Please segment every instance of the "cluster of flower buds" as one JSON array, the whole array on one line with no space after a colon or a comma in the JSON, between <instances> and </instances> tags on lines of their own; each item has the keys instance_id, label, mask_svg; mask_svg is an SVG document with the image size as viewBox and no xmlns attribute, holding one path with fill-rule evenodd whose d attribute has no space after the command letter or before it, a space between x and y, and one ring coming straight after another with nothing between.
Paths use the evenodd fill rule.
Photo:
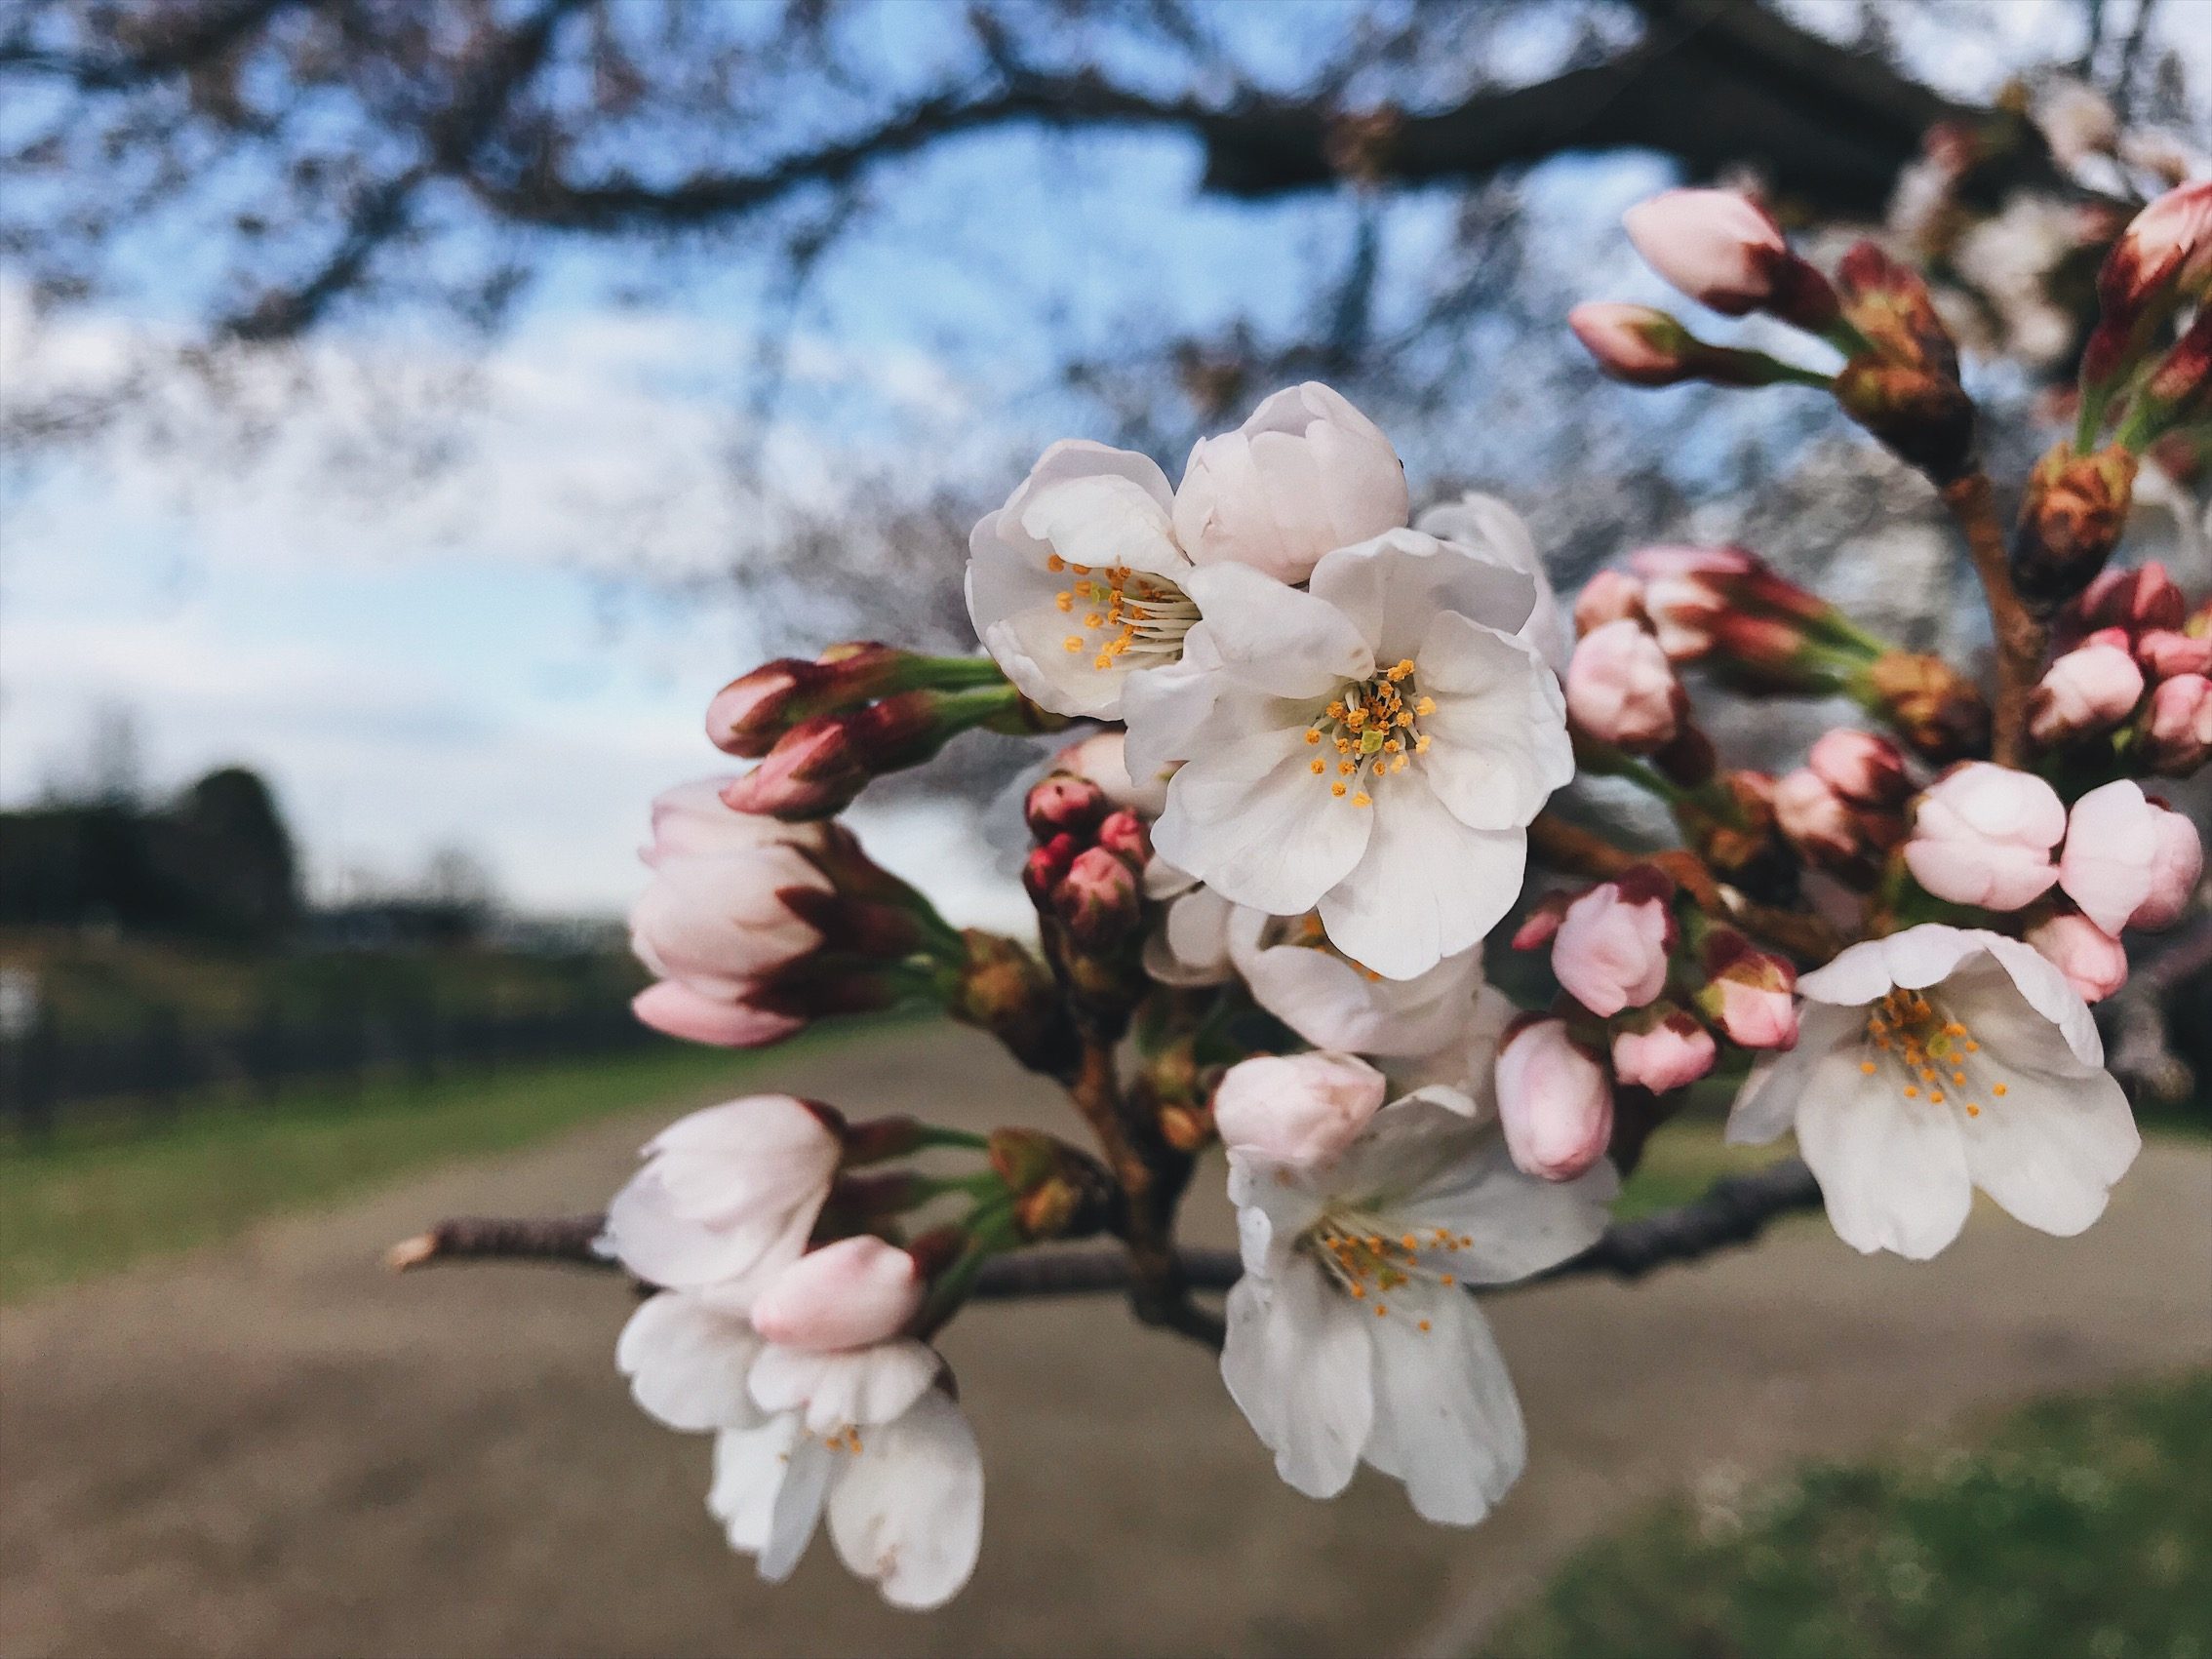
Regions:
<instances>
[{"instance_id":1,"label":"cluster of flower buds","mask_svg":"<svg viewBox=\"0 0 2212 1659\"><path fill-rule=\"evenodd\" d=\"M2118 941L2124 930L2170 927L2187 909L2202 872L2203 852L2196 825L2126 778L2087 791L2069 809L2048 782L2032 773L1986 763L1967 763L1946 773L1916 800L1902 861L1921 889L1946 902L2000 913L2023 913L2029 941L2059 967L2086 1002L2108 995L2126 979L2126 963Z\"/></svg>"},{"instance_id":2,"label":"cluster of flower buds","mask_svg":"<svg viewBox=\"0 0 2212 1659\"><path fill-rule=\"evenodd\" d=\"M1589 616L1631 606L1648 617L1659 645L1673 663L1699 665L1722 682L1757 694L1847 694L1899 732L1916 751L1938 764L1987 750L1991 727L1990 707L1973 684L1938 656L1902 651L1854 624L1839 609L1775 572L1756 554L1740 547L1657 546L1639 550L1629 561L1634 577L1610 576Z\"/></svg>"},{"instance_id":3,"label":"cluster of flower buds","mask_svg":"<svg viewBox=\"0 0 2212 1659\"><path fill-rule=\"evenodd\" d=\"M1096 781L1073 770L1055 770L1033 786L1024 800L1024 817L1035 845L1022 868L1022 882L1043 922L1048 951L1082 1001L1094 1007L1127 1007L1143 984L1138 957L1142 942L1145 897L1144 872L1152 857L1149 829L1135 810L1118 805Z\"/></svg>"},{"instance_id":4,"label":"cluster of flower buds","mask_svg":"<svg viewBox=\"0 0 2212 1659\"><path fill-rule=\"evenodd\" d=\"M1605 374L1629 383L1653 387L1690 380L1740 387L1794 382L1830 390L1846 413L1896 453L1945 485L1967 471L1975 443L1974 408L1959 382L1956 349L1920 276L1869 242L1858 243L1840 259L1835 283L1791 249L1781 228L1764 209L1741 192L1678 188L1641 203L1623 216L1628 236L1648 264L1684 296L1725 316L1766 314L1829 343L1847 358L1836 375L1782 362L1763 352L1705 342L1664 310L1617 303L1585 303L1569 313L1569 326Z\"/></svg>"},{"instance_id":5,"label":"cluster of flower buds","mask_svg":"<svg viewBox=\"0 0 2212 1659\"><path fill-rule=\"evenodd\" d=\"M1906 837L1904 808L1913 788L1903 754L1887 737L1839 728L1824 733L1810 748L1805 765L1779 778L1773 793L1773 809L1781 833L1806 862L1857 886L1871 886L1883 860Z\"/></svg>"},{"instance_id":6,"label":"cluster of flower buds","mask_svg":"<svg viewBox=\"0 0 2212 1659\"><path fill-rule=\"evenodd\" d=\"M1496 1065L1497 1098L1509 1145L1522 1170L1552 1180L1572 1179L1604 1154L1613 1136L1616 1086L1663 1095L1684 1087L1715 1070L1724 1043L1744 1051L1787 1048L1796 1041L1795 969L1786 960L1754 946L1740 931L1698 913L1665 870L1640 864L1577 894L1555 893L1538 902L1512 939L1516 950L1550 948L1550 965L1565 997L1548 1013L1522 1015L1506 1028Z\"/></svg>"},{"instance_id":7,"label":"cluster of flower buds","mask_svg":"<svg viewBox=\"0 0 2212 1659\"><path fill-rule=\"evenodd\" d=\"M769 662L732 682L714 697L707 714L708 736L722 750L762 764L727 786L726 799L737 810L802 821L828 817L850 804L873 777L925 763L961 732L978 727L1008 732L1050 731L1065 724L1021 696L989 658L929 656L865 641L832 647L810 662L791 657Z\"/></svg>"},{"instance_id":8,"label":"cluster of flower buds","mask_svg":"<svg viewBox=\"0 0 2212 1659\"><path fill-rule=\"evenodd\" d=\"M2139 757L2150 771L2179 776L2195 770L2212 751L2212 601L2190 612L2183 592L2156 562L2139 568L2106 572L2059 616L2053 634L2063 647L2037 688L2030 708L2030 732L2043 750L2086 759L2091 746L2102 741L2110 756Z\"/></svg>"},{"instance_id":9,"label":"cluster of flower buds","mask_svg":"<svg viewBox=\"0 0 2212 1659\"><path fill-rule=\"evenodd\" d=\"M721 780L706 779L669 791L654 802L652 845L642 853L653 875L629 916L633 950L658 980L636 998L635 1011L645 1023L671 1035L722 1047L754 1047L782 1041L821 1015L876 1010L935 991L942 968L960 962L963 943L919 893L870 861L853 836L836 823L795 824L729 808Z\"/></svg>"},{"instance_id":10,"label":"cluster of flower buds","mask_svg":"<svg viewBox=\"0 0 2212 1659\"><path fill-rule=\"evenodd\" d=\"M2098 276L2099 322L2086 344L2080 366L2078 420L2074 436L2046 453L2032 473L2011 545L2011 577L2024 600L2045 616L2088 586L2103 570L2127 520L2141 456L2165 434L2202 418L2212 403L2212 179L2177 186L2145 208L2114 242ZM2196 314L2178 338L2161 345L2174 318L2192 304Z\"/></svg>"}]
</instances>

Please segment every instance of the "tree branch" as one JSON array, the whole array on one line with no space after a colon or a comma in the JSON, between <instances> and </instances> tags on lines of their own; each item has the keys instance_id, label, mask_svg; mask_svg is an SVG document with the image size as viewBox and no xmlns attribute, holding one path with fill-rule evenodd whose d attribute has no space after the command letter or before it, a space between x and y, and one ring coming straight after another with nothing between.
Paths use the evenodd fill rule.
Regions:
<instances>
[{"instance_id":1,"label":"tree branch","mask_svg":"<svg viewBox=\"0 0 2212 1659\"><path fill-rule=\"evenodd\" d=\"M1994 711L1993 759L2001 766L2022 766L2026 754L2028 703L2040 676L2049 631L2030 613L2015 588L2010 572L2002 528L1996 514L1988 473L1977 470L1942 488L1942 498L1967 542L1992 619L1998 682Z\"/></svg>"},{"instance_id":2,"label":"tree branch","mask_svg":"<svg viewBox=\"0 0 2212 1659\"><path fill-rule=\"evenodd\" d=\"M1612 1225L1592 1247L1526 1284L1600 1274L1633 1282L1666 1265L1689 1262L1755 1240L1777 1218L1820 1204L1819 1187L1802 1162L1793 1156L1753 1173L1722 1177L1696 1201L1644 1217ZM594 1248L605 1219L597 1214L548 1218L454 1218L392 1247L384 1259L396 1272L450 1261L497 1259L562 1263L612 1271L619 1265ZM1130 1256L1123 1250L1066 1248L1035 1250L995 1258L983 1267L969 1293L977 1301L1129 1292L1136 1283ZM1182 1275L1192 1289L1222 1291L1234 1284L1243 1271L1236 1251L1187 1248L1178 1254ZM1167 1328L1218 1344L1218 1319L1186 1305L1176 1317L1159 1321Z\"/></svg>"},{"instance_id":3,"label":"tree branch","mask_svg":"<svg viewBox=\"0 0 2212 1659\"><path fill-rule=\"evenodd\" d=\"M87 91L107 92L125 91L193 70L221 57L283 12L297 8L303 0L235 0L199 11L156 10L138 28L136 49L98 55L45 51L19 34L0 41L0 69L64 79Z\"/></svg>"}]
</instances>

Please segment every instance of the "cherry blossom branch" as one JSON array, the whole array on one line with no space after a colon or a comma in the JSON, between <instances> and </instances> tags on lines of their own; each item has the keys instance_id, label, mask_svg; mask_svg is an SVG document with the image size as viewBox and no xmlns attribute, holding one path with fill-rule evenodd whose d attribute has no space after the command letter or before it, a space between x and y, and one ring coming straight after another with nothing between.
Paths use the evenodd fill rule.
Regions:
<instances>
[{"instance_id":1,"label":"cherry blossom branch","mask_svg":"<svg viewBox=\"0 0 2212 1659\"><path fill-rule=\"evenodd\" d=\"M1820 1204L1819 1187L1802 1162L1793 1156L1751 1173L1721 1177L1694 1202L1612 1226L1586 1251L1526 1283L1601 1274L1633 1282L1663 1266L1695 1261L1722 1249L1752 1243L1776 1219ZM619 1265L594 1248L605 1217L595 1214L545 1218L454 1217L394 1246L384 1259L396 1272L451 1261L505 1259L563 1263L614 1272ZM976 1300L1014 1300L1049 1296L1126 1293L1141 1287L1134 1256L1121 1249L1068 1248L1036 1250L994 1258L979 1272L968 1293ZM1174 1253L1181 1290L1224 1291L1243 1272L1237 1252L1223 1249L1183 1249ZM1151 1322L1218 1344L1220 1321L1185 1299Z\"/></svg>"},{"instance_id":2,"label":"cherry blossom branch","mask_svg":"<svg viewBox=\"0 0 2212 1659\"><path fill-rule=\"evenodd\" d=\"M2011 576L2002 529L1995 510L1991 480L1978 469L1943 487L1941 497L1965 538L1991 614L1995 645L1998 690L1995 705L1993 758L2000 765L2019 767L2025 759L2028 702L2040 675L2048 630L2031 614L2016 589Z\"/></svg>"}]
</instances>

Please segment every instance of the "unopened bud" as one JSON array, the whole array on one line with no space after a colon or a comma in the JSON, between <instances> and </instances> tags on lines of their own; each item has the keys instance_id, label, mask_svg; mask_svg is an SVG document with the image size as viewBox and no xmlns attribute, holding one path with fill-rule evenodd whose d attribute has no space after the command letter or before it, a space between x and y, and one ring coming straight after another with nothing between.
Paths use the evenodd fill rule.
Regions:
<instances>
[{"instance_id":1,"label":"unopened bud","mask_svg":"<svg viewBox=\"0 0 2212 1659\"><path fill-rule=\"evenodd\" d=\"M2127 225L2108 255L2097 281L2101 317L2084 349L2080 378L2085 393L2094 399L2116 388L2177 308L2212 288L2212 180L2202 180L2170 190L2150 204Z\"/></svg>"},{"instance_id":2,"label":"unopened bud","mask_svg":"<svg viewBox=\"0 0 2212 1659\"><path fill-rule=\"evenodd\" d=\"M2031 694L2028 709L2030 734L2046 749L2079 736L2109 730L2126 719L2143 695L2145 677L2128 651L2112 643L2096 640L2056 658Z\"/></svg>"},{"instance_id":3,"label":"unopened bud","mask_svg":"<svg viewBox=\"0 0 2212 1659\"><path fill-rule=\"evenodd\" d=\"M1861 358L1846 365L1834 381L1837 403L1855 421L1906 462L1923 472L1939 486L1953 482L1972 469L1977 419L1973 403L1955 377L1916 367Z\"/></svg>"},{"instance_id":4,"label":"unopened bud","mask_svg":"<svg viewBox=\"0 0 2212 1659\"><path fill-rule=\"evenodd\" d=\"M812 716L853 709L909 684L913 667L928 660L876 642L855 642L829 648L811 662L797 658L775 659L728 684L709 704L706 720L708 738L724 751L746 758L761 758L796 724Z\"/></svg>"},{"instance_id":5,"label":"unopened bud","mask_svg":"<svg viewBox=\"0 0 2212 1659\"><path fill-rule=\"evenodd\" d=\"M1604 569L1592 576L1575 601L1573 615L1577 636L1586 635L1608 622L1625 619L1645 623L1649 620L1644 605L1642 581L1624 572Z\"/></svg>"},{"instance_id":6,"label":"unopened bud","mask_svg":"<svg viewBox=\"0 0 2212 1659\"><path fill-rule=\"evenodd\" d=\"M2129 973L2125 947L2083 915L2059 912L2027 930L2025 941L2058 968L2082 1001L2093 1004L2112 995L2123 986Z\"/></svg>"},{"instance_id":7,"label":"unopened bud","mask_svg":"<svg viewBox=\"0 0 2212 1659\"><path fill-rule=\"evenodd\" d=\"M2115 627L2129 637L2150 629L2183 630L2187 613L2187 598L2161 563L2153 561L2137 568L2104 571L2083 590L2059 620L2054 631L2062 646L2097 630Z\"/></svg>"},{"instance_id":8,"label":"unopened bud","mask_svg":"<svg viewBox=\"0 0 2212 1659\"><path fill-rule=\"evenodd\" d=\"M901 1333L920 1310L927 1289L918 1262L905 1250L867 1234L835 1242L807 1253L777 1274L751 1305L751 1321L757 1333L779 1346L821 1352L845 1351L870 1346Z\"/></svg>"},{"instance_id":9,"label":"unopened bud","mask_svg":"<svg viewBox=\"0 0 2212 1659\"><path fill-rule=\"evenodd\" d=\"M1024 815L1034 841L1043 844L1063 833L1086 843L1112 807L1104 791L1092 780L1068 772L1055 772L1033 785L1024 801Z\"/></svg>"},{"instance_id":10,"label":"unopened bud","mask_svg":"<svg viewBox=\"0 0 2212 1659\"><path fill-rule=\"evenodd\" d=\"M1131 937L1141 916L1142 892L1136 876L1126 861L1100 846L1079 853L1052 893L1053 909L1077 946L1093 953L1108 950Z\"/></svg>"},{"instance_id":11,"label":"unopened bud","mask_svg":"<svg viewBox=\"0 0 2212 1659\"><path fill-rule=\"evenodd\" d=\"M1707 981L1694 998L1698 1008L1730 1042L1749 1049L1784 1049L1795 1046L1797 1033L1795 968L1784 959L1758 950L1732 928L1715 928L1708 932L1700 951Z\"/></svg>"},{"instance_id":12,"label":"unopened bud","mask_svg":"<svg viewBox=\"0 0 2212 1659\"><path fill-rule=\"evenodd\" d=\"M2212 755L2212 678L2200 675L2181 675L2163 681L2153 690L2144 727L2145 754L2153 770L2167 776L2190 776Z\"/></svg>"},{"instance_id":13,"label":"unopened bud","mask_svg":"<svg viewBox=\"0 0 2212 1659\"><path fill-rule=\"evenodd\" d=\"M1050 905L1053 892L1065 877L1082 848L1074 836L1061 833L1030 852L1025 859L1021 875L1023 886L1034 904L1043 910Z\"/></svg>"},{"instance_id":14,"label":"unopened bud","mask_svg":"<svg viewBox=\"0 0 2212 1659\"><path fill-rule=\"evenodd\" d=\"M1977 687L1942 658L1928 654L1892 651L1870 665L1852 689L1864 703L1892 726L1912 748L1931 762L1942 764L1987 752L1993 721L1988 703Z\"/></svg>"},{"instance_id":15,"label":"unopened bud","mask_svg":"<svg viewBox=\"0 0 2212 1659\"><path fill-rule=\"evenodd\" d=\"M2171 429L2193 421L2212 409L2212 306L2201 307L2192 322L2133 393L2130 407L2121 428L2123 438L2132 448L2141 449Z\"/></svg>"},{"instance_id":16,"label":"unopened bud","mask_svg":"<svg viewBox=\"0 0 2212 1659\"><path fill-rule=\"evenodd\" d=\"M2138 460L2132 453L2116 444L2084 455L2063 441L2046 454L2032 471L2009 553L2014 586L2032 610L2046 615L2086 588L2100 573L2117 541L2130 509Z\"/></svg>"},{"instance_id":17,"label":"unopened bud","mask_svg":"<svg viewBox=\"0 0 2212 1659\"><path fill-rule=\"evenodd\" d=\"M1389 1091L1384 1074L1351 1053L1323 1050L1289 1055L1267 1055L1243 1060L1227 1070L1213 1095L1212 1108L1216 1128L1230 1151L1252 1153L1277 1162L1307 1165L1329 1163L1349 1148L1387 1100Z\"/></svg>"},{"instance_id":18,"label":"unopened bud","mask_svg":"<svg viewBox=\"0 0 2212 1659\"><path fill-rule=\"evenodd\" d=\"M1024 1067L1047 1076L1066 1076L1073 1067L1079 1048L1077 1036L1050 973L1030 952L1012 940L973 928L963 934L967 957L947 1011L956 1019L991 1032Z\"/></svg>"},{"instance_id":19,"label":"unopened bud","mask_svg":"<svg viewBox=\"0 0 2212 1659\"><path fill-rule=\"evenodd\" d=\"M1669 190L1630 208L1622 220L1634 246L1651 267L1680 292L1709 308L1734 317L1762 310L1818 335L1837 320L1837 300L1826 278L1791 251L1780 227L1759 205L1738 191L1689 188Z\"/></svg>"},{"instance_id":20,"label":"unopened bud","mask_svg":"<svg viewBox=\"0 0 2212 1659\"><path fill-rule=\"evenodd\" d=\"M1828 869L1859 874L1868 849L1851 804L1809 767L1787 773L1777 782L1774 804L1777 824L1786 839L1809 861Z\"/></svg>"},{"instance_id":21,"label":"unopened bud","mask_svg":"<svg viewBox=\"0 0 2212 1659\"><path fill-rule=\"evenodd\" d=\"M1111 813L1098 825L1096 842L1097 846L1120 856L1140 871L1150 862L1152 855L1150 833L1143 819L1134 812L1125 810Z\"/></svg>"},{"instance_id":22,"label":"unopened bud","mask_svg":"<svg viewBox=\"0 0 2212 1659\"><path fill-rule=\"evenodd\" d=\"M1664 986L1677 930L1672 905L1674 883L1658 870L1642 865L1591 889L1569 905L1554 941L1552 967L1562 988L1600 1019L1651 1002Z\"/></svg>"},{"instance_id":23,"label":"unopened bud","mask_svg":"<svg viewBox=\"0 0 2212 1659\"><path fill-rule=\"evenodd\" d=\"M1807 376L1762 352L1715 344L1699 338L1669 313L1650 307L1619 302L1594 302L1575 306L1567 316L1568 326L1607 377L1633 385L1655 387L1696 381L1732 386L1758 386Z\"/></svg>"},{"instance_id":24,"label":"unopened bud","mask_svg":"<svg viewBox=\"0 0 2212 1659\"><path fill-rule=\"evenodd\" d=\"M1823 734L1811 747L1806 766L1848 802L1865 808L1891 809L1902 806L1913 790L1903 755L1892 741L1876 734L1837 728Z\"/></svg>"},{"instance_id":25,"label":"unopened bud","mask_svg":"<svg viewBox=\"0 0 2212 1659\"><path fill-rule=\"evenodd\" d=\"M1514 1163L1524 1172L1544 1180L1567 1181L1589 1170L1603 1155L1611 1135L1614 1103L1612 1086L1601 1064L1570 1035L1565 1020L1540 1016L1518 1024L1507 1032L1495 1061L1494 1082L1506 1142Z\"/></svg>"},{"instance_id":26,"label":"unopened bud","mask_svg":"<svg viewBox=\"0 0 2212 1659\"><path fill-rule=\"evenodd\" d=\"M2174 629L2150 629L2140 635L2134 643L2134 657L2150 680L2158 681L2185 674L2212 674L2212 636L2195 636Z\"/></svg>"},{"instance_id":27,"label":"unopened bud","mask_svg":"<svg viewBox=\"0 0 2212 1659\"><path fill-rule=\"evenodd\" d=\"M990 1134L988 1155L994 1170L1012 1195L1015 1222L1023 1238L1031 1242L1076 1238L1097 1233L1108 1224L1113 1210L1115 1187L1107 1171L1086 1153L1047 1133L1019 1128L999 1128Z\"/></svg>"},{"instance_id":28,"label":"unopened bud","mask_svg":"<svg viewBox=\"0 0 2212 1659\"><path fill-rule=\"evenodd\" d=\"M1674 739L1687 711L1686 697L1659 642L1637 621L1624 618L1598 627L1580 640L1569 662L1564 687L1568 714L1578 731L1633 754L1649 753Z\"/></svg>"},{"instance_id":29,"label":"unopened bud","mask_svg":"<svg viewBox=\"0 0 2212 1659\"><path fill-rule=\"evenodd\" d=\"M1624 1086L1639 1086L1662 1094L1681 1087L1710 1074L1718 1059L1718 1047L1711 1033L1694 1016L1671 1003L1657 1003L1623 1019L1612 1034L1611 1054L1616 1082Z\"/></svg>"}]
</instances>

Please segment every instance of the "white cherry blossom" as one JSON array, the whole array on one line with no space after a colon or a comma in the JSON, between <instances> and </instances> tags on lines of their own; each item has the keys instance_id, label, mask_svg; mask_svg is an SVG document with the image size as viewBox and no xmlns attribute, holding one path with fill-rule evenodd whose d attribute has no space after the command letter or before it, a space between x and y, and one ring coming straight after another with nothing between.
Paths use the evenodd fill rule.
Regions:
<instances>
[{"instance_id":1,"label":"white cherry blossom","mask_svg":"<svg viewBox=\"0 0 2212 1659\"><path fill-rule=\"evenodd\" d=\"M1525 862L1525 826L1574 770L1559 683L1535 649L1515 634L1528 619L1536 592L1531 575L1495 557L1403 529L1323 557L1304 592L1236 566L1212 567L1198 597L1214 664L1129 706L1130 747L1170 747L1183 759L1154 835L1159 853L1231 901L1285 917L1317 910L1330 941L1351 958L1391 978L1409 979L1475 946L1519 894ZM1155 721L1175 731L1166 744L1145 729Z\"/></svg>"},{"instance_id":2,"label":"white cherry blossom","mask_svg":"<svg viewBox=\"0 0 2212 1659\"><path fill-rule=\"evenodd\" d=\"M1978 1187L2018 1219L2050 1234L2074 1236L2095 1221L2141 1145L2123 1091L2106 1071L2094 1018L2060 970L2026 943L1989 931L1926 925L1850 947L1797 983L1805 1002L1797 1046L1746 1086L1726 1131L1731 1142L1767 1143L1794 1126L1801 1155L1818 1178L1835 1231L1862 1252L1887 1249L1917 1260L1931 1257L1956 1238Z\"/></svg>"},{"instance_id":3,"label":"white cherry blossom","mask_svg":"<svg viewBox=\"0 0 2212 1659\"><path fill-rule=\"evenodd\" d=\"M1434 1522L1464 1525L1479 1521L1516 1480L1526 1458L1525 1429L1506 1367L1484 1318L1464 1286L1520 1280L1578 1253L1600 1234L1617 1183L1608 1164L1560 1186L1533 1181L1515 1170L1500 1138L1451 1101L1419 1093L1385 1105L1342 1156L1316 1166L1278 1162L1232 1144L1229 1194L1238 1206L1244 1274L1230 1294L1222 1374L1287 1483L1315 1498L1341 1492L1362 1460L1404 1483L1415 1511Z\"/></svg>"}]
</instances>

